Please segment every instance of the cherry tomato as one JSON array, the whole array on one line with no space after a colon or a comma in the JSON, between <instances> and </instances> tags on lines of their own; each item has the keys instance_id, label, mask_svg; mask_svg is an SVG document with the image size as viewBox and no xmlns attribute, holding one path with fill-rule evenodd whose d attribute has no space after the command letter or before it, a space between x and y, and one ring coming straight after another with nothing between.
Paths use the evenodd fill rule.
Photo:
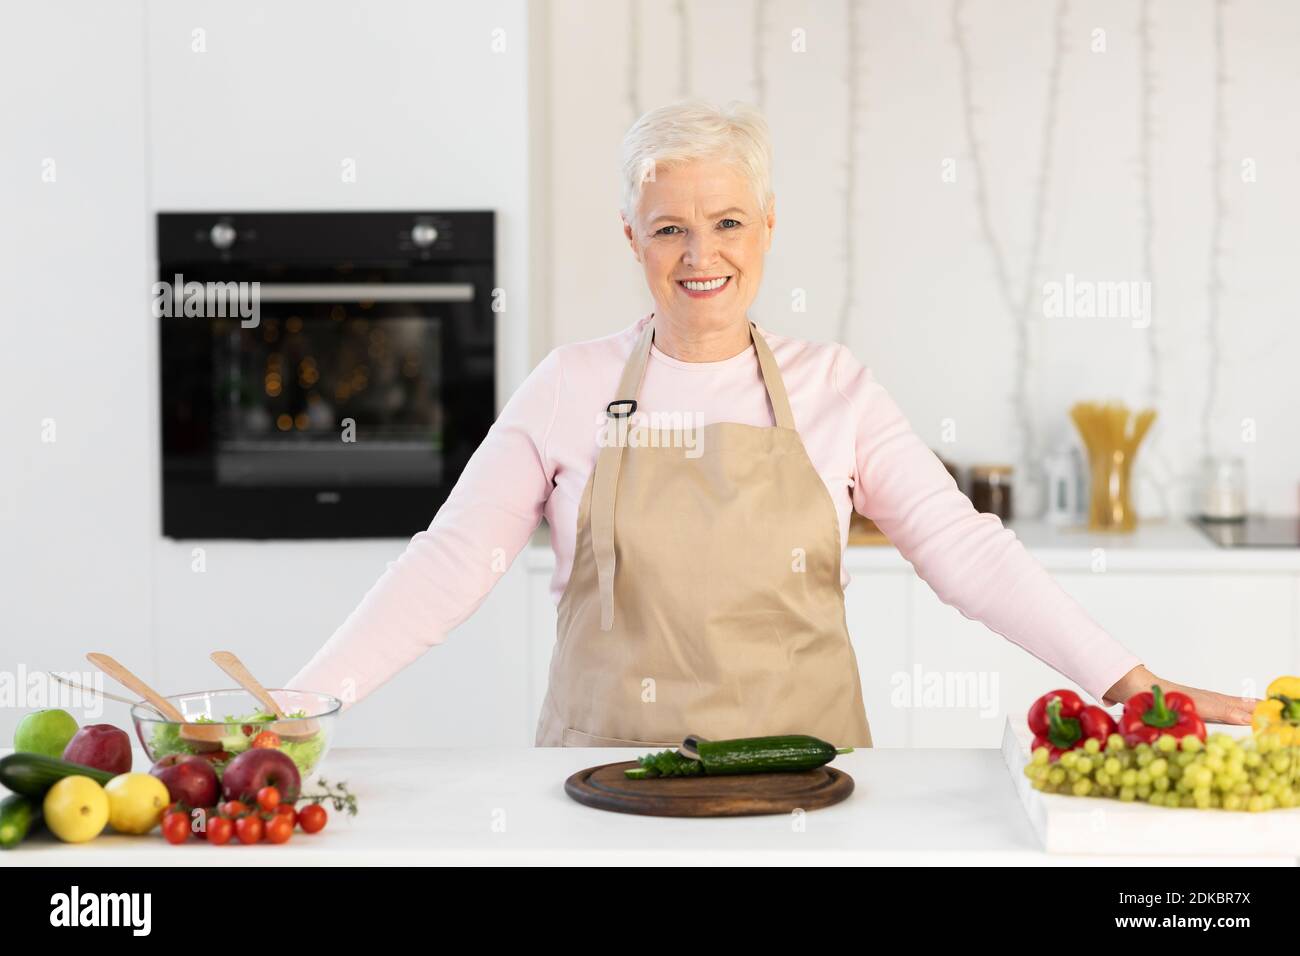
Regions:
<instances>
[{"instance_id":1,"label":"cherry tomato","mask_svg":"<svg viewBox=\"0 0 1300 956\"><path fill-rule=\"evenodd\" d=\"M281 844L287 842L293 834L294 825L290 818L281 814L274 814L265 825L265 838L267 842L274 844Z\"/></svg>"},{"instance_id":2,"label":"cherry tomato","mask_svg":"<svg viewBox=\"0 0 1300 956\"><path fill-rule=\"evenodd\" d=\"M277 815L285 817L291 821L291 824L296 826L298 822L298 813L292 804L281 803L276 806L274 811Z\"/></svg>"},{"instance_id":3,"label":"cherry tomato","mask_svg":"<svg viewBox=\"0 0 1300 956\"><path fill-rule=\"evenodd\" d=\"M281 797L279 790L272 786L267 786L258 790L256 796L256 801L259 808L264 811L273 811L280 805Z\"/></svg>"},{"instance_id":4,"label":"cherry tomato","mask_svg":"<svg viewBox=\"0 0 1300 956\"><path fill-rule=\"evenodd\" d=\"M264 832L264 821L256 815L242 816L235 823L235 833L240 843L247 845L257 843L262 839Z\"/></svg>"},{"instance_id":5,"label":"cherry tomato","mask_svg":"<svg viewBox=\"0 0 1300 956\"><path fill-rule=\"evenodd\" d=\"M234 823L227 817L213 817L208 823L207 840L210 844L219 845L229 844L234 830Z\"/></svg>"},{"instance_id":6,"label":"cherry tomato","mask_svg":"<svg viewBox=\"0 0 1300 956\"><path fill-rule=\"evenodd\" d=\"M190 822L187 814L180 812L172 812L165 815L162 822L162 832L166 840L173 845L178 845L185 842L190 834Z\"/></svg>"},{"instance_id":7,"label":"cherry tomato","mask_svg":"<svg viewBox=\"0 0 1300 956\"><path fill-rule=\"evenodd\" d=\"M304 831L309 834L318 832L325 827L328 815L324 807L319 804L310 804L302 809L298 814L299 824Z\"/></svg>"},{"instance_id":8,"label":"cherry tomato","mask_svg":"<svg viewBox=\"0 0 1300 956\"><path fill-rule=\"evenodd\" d=\"M263 731L255 736L251 743L251 747L257 749L278 749L281 744L281 739L276 733L269 731Z\"/></svg>"},{"instance_id":9,"label":"cherry tomato","mask_svg":"<svg viewBox=\"0 0 1300 956\"><path fill-rule=\"evenodd\" d=\"M220 806L220 812L224 815L233 818L239 817L245 814L249 811L249 807L241 801L237 800L231 800Z\"/></svg>"},{"instance_id":10,"label":"cherry tomato","mask_svg":"<svg viewBox=\"0 0 1300 956\"><path fill-rule=\"evenodd\" d=\"M244 736L249 737L253 736L255 732L255 728L254 725L248 724L243 724L241 730Z\"/></svg>"}]
</instances>

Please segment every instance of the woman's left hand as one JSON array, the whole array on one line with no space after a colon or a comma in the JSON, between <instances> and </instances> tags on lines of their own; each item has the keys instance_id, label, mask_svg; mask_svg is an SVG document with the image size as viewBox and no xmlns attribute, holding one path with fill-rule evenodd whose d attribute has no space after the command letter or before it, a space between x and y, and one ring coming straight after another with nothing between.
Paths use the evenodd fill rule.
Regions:
<instances>
[{"instance_id":1,"label":"woman's left hand","mask_svg":"<svg viewBox=\"0 0 1300 956\"><path fill-rule=\"evenodd\" d=\"M1138 666L1129 672L1105 694L1104 703L1122 703L1135 694L1150 690L1153 684L1157 684L1166 692L1180 692L1190 697L1194 703L1198 714L1206 723L1240 724L1250 724L1253 712L1258 699L1250 697L1232 696L1179 684L1159 678L1143 666Z\"/></svg>"}]
</instances>

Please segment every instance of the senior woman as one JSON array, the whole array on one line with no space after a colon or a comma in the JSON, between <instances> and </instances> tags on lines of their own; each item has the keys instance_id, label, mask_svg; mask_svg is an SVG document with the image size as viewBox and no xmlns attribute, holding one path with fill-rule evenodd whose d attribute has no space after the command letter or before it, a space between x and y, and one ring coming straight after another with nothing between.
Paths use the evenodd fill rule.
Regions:
<instances>
[{"instance_id":1,"label":"senior woman","mask_svg":"<svg viewBox=\"0 0 1300 956\"><path fill-rule=\"evenodd\" d=\"M1101 700L1117 703L1155 683L1189 692L1207 720L1249 723L1250 701L1160 681L1063 591L995 516L977 513L874 376L843 346L779 336L749 319L775 225L767 125L753 108L689 101L650 111L626 133L623 156L623 231L656 305L653 312L613 335L555 348L512 396L428 529L420 533L289 686L333 692L354 704L416 658L474 612L545 515L557 561L551 592L558 603L558 634L535 742L551 746L675 746L689 733L718 738L801 732L848 746L872 745L856 660L845 622L843 553L852 508L873 519L942 599L1043 660Z\"/></svg>"}]
</instances>

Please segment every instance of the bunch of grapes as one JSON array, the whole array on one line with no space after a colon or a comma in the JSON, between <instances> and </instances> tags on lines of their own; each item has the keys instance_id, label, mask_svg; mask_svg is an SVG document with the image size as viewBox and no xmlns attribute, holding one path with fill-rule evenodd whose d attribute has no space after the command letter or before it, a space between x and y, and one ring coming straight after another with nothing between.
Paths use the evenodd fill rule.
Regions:
<instances>
[{"instance_id":1,"label":"bunch of grapes","mask_svg":"<svg viewBox=\"0 0 1300 956\"><path fill-rule=\"evenodd\" d=\"M1252 812L1300 806L1300 747L1287 746L1267 735L1239 738L1222 733L1210 734L1205 742L1191 735L1181 740L1164 734L1152 744L1141 743L1130 748L1119 734L1112 734L1104 745L1091 738L1079 749L1064 752L1056 762L1050 762L1048 748L1037 748L1023 770L1034 788L1047 793L1115 798L1126 802L1143 801L1156 806L1210 808Z\"/></svg>"}]
</instances>

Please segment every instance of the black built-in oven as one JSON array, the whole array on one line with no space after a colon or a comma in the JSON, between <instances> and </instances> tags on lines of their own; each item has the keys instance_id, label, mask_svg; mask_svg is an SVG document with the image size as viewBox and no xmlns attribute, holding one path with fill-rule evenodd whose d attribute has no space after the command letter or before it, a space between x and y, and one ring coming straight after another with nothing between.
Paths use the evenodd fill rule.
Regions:
<instances>
[{"instance_id":1,"label":"black built-in oven","mask_svg":"<svg viewBox=\"0 0 1300 956\"><path fill-rule=\"evenodd\" d=\"M158 217L159 284L154 288L161 357L162 523L164 535L174 538L290 538L406 537L426 527L495 419L494 217L490 211L447 212L161 213Z\"/></svg>"}]
</instances>

